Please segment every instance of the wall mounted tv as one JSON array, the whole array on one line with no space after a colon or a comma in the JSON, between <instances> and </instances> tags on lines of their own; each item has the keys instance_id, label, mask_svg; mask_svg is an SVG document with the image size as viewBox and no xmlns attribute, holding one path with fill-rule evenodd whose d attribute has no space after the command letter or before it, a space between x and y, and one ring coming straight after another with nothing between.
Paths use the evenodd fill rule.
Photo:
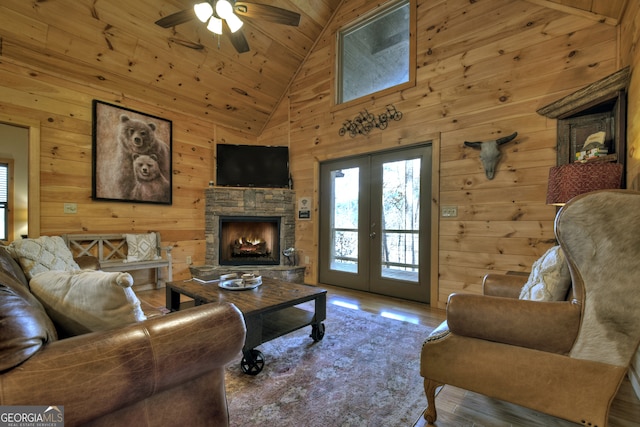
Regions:
<instances>
[{"instance_id":1,"label":"wall mounted tv","mask_svg":"<svg viewBox=\"0 0 640 427\"><path fill-rule=\"evenodd\" d=\"M216 144L216 184L220 186L256 187L285 188L289 186L289 162L288 147L282 146L260 146L246 145Z\"/></svg>"}]
</instances>

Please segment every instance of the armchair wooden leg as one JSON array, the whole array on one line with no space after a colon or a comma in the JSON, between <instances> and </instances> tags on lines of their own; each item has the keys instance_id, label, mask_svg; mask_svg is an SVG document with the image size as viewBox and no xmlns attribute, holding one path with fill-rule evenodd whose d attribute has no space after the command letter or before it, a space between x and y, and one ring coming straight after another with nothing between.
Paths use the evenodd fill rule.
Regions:
<instances>
[{"instance_id":1,"label":"armchair wooden leg","mask_svg":"<svg viewBox=\"0 0 640 427\"><path fill-rule=\"evenodd\" d=\"M434 424L437 418L437 414L435 404L435 395L437 388L443 385L443 384L430 379L424 378L424 389L428 404L427 408L424 413L424 417L428 424Z\"/></svg>"}]
</instances>

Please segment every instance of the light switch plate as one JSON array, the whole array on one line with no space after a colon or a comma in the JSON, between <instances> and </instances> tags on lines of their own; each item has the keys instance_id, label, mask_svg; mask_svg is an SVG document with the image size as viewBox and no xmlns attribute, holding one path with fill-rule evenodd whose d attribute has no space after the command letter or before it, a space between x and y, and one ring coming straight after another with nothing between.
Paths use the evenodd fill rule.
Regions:
<instances>
[{"instance_id":1,"label":"light switch plate","mask_svg":"<svg viewBox=\"0 0 640 427\"><path fill-rule=\"evenodd\" d=\"M64 205L63 210L65 214L77 214L77 204L75 203L64 203Z\"/></svg>"}]
</instances>

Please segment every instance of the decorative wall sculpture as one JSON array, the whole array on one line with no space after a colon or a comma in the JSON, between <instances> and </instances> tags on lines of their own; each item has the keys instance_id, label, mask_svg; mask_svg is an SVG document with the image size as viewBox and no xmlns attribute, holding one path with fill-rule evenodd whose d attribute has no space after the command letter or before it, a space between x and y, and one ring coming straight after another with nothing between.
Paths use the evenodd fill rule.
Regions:
<instances>
[{"instance_id":1,"label":"decorative wall sculpture","mask_svg":"<svg viewBox=\"0 0 640 427\"><path fill-rule=\"evenodd\" d=\"M376 116L368 112L366 109L362 111L352 120L347 119L339 130L339 135L343 136L348 133L352 138L359 134L364 135L368 134L371 130L375 128L383 130L387 127L390 121L398 121L402 119L402 113L396 110L396 109L392 104L386 106L386 111Z\"/></svg>"}]
</instances>

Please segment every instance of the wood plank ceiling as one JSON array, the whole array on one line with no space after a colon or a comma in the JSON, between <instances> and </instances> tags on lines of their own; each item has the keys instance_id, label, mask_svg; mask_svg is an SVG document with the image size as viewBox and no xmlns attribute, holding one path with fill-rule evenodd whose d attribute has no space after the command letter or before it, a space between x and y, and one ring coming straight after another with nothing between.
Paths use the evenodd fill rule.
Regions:
<instances>
[{"instance_id":1,"label":"wood plank ceiling","mask_svg":"<svg viewBox=\"0 0 640 427\"><path fill-rule=\"evenodd\" d=\"M84 84L105 86L125 100L129 93L141 93L127 88L151 87L142 101L202 118L254 135L259 135L287 91L300 66L336 10L344 0L289 0L257 1L301 13L299 27L291 27L256 19L244 19L243 29L250 46L250 52L238 54L225 36L217 39L197 20L166 29L153 24L157 19L191 7L195 0L3 0L0 4L0 58L56 73ZM528 0L616 25L628 0Z\"/></svg>"},{"instance_id":2,"label":"wood plank ceiling","mask_svg":"<svg viewBox=\"0 0 640 427\"><path fill-rule=\"evenodd\" d=\"M288 85L336 9L342 0L279 0L258 2L283 8L302 14L298 28L245 17L243 30L250 47L250 52L238 54L225 35L216 40L200 21L196 20L165 29L153 23L160 18L192 7L195 0L1 0L0 5L0 59L11 59L78 79L85 84L99 84L126 98L130 87L151 87L144 101L203 118L255 135L260 133L287 90Z\"/></svg>"},{"instance_id":3,"label":"wood plank ceiling","mask_svg":"<svg viewBox=\"0 0 640 427\"><path fill-rule=\"evenodd\" d=\"M549 7L603 22L613 25L617 25L629 0L529 0L529 1Z\"/></svg>"}]
</instances>

